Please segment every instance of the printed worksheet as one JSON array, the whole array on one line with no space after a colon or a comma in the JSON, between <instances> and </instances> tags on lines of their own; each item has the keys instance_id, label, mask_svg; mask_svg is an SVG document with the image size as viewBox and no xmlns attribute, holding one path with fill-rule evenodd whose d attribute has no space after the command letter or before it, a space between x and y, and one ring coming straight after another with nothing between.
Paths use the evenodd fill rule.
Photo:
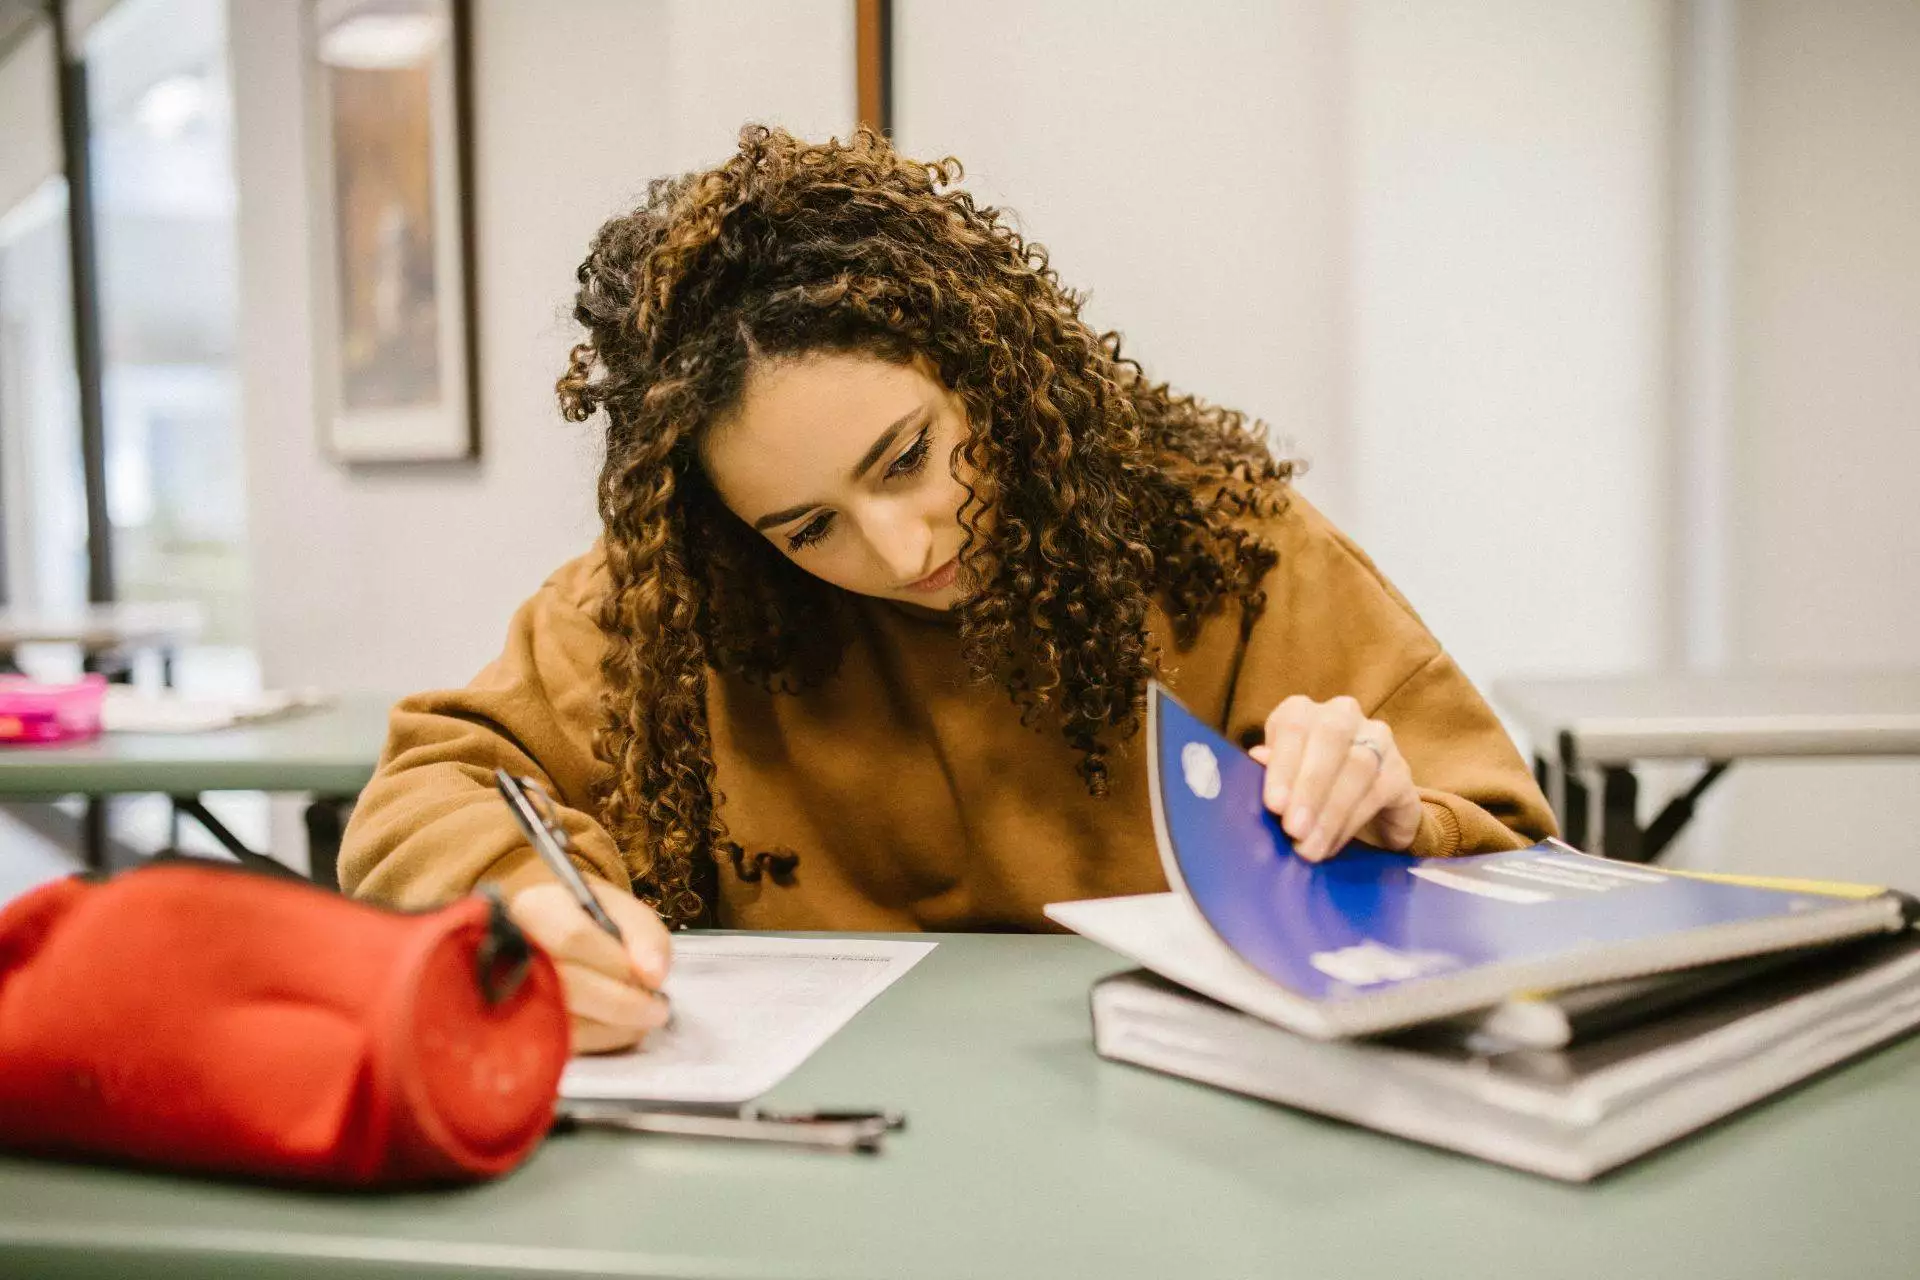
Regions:
<instances>
[{"instance_id":1,"label":"printed worksheet","mask_svg":"<svg viewBox=\"0 0 1920 1280\"><path fill-rule=\"evenodd\" d=\"M640 1050L622 1054L575 1057L566 1069L560 1092L568 1099L734 1106L761 1095L793 1071L860 1010L933 949L935 943L831 937L787 938L678 934L667 989L673 1005L672 1026L649 1036Z\"/></svg>"}]
</instances>

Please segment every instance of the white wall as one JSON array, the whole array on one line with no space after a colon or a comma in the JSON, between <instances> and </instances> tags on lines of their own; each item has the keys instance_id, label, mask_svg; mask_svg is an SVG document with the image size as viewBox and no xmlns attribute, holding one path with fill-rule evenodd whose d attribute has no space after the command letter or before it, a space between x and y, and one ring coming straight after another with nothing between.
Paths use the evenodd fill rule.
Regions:
<instances>
[{"instance_id":1,"label":"white wall","mask_svg":"<svg viewBox=\"0 0 1920 1280\"><path fill-rule=\"evenodd\" d=\"M709 7L692 0L574 0L545 4L484 0L476 6L475 69L481 461L475 465L346 470L321 458L314 418L306 160L309 138L300 97L300 6L231 0L244 329L241 357L260 658L267 682L400 691L465 680L498 649L510 611L559 563L584 549L597 531L592 491L599 450L593 430L560 421L551 388L576 333L568 317L574 270L600 221L638 201L650 177L722 158L743 119L764 118L812 135L847 131L853 118L851 7L832 0Z\"/></svg>"},{"instance_id":2,"label":"white wall","mask_svg":"<svg viewBox=\"0 0 1920 1280\"><path fill-rule=\"evenodd\" d=\"M1920 7L1907 0L1847 0L1817 7L1766 0L1740 7L1736 368L1737 459L1733 636L1742 659L1826 666L1910 662L1920 653L1920 528L1911 478L1920 475Z\"/></svg>"},{"instance_id":3,"label":"white wall","mask_svg":"<svg viewBox=\"0 0 1920 1280\"><path fill-rule=\"evenodd\" d=\"M1914 478L1920 475L1920 68L1920 7L1907 0L1845 0L1813 7L1781 0L1752 0L1735 8L1734 271L1728 626L1730 658L1749 665L1831 668L1920 665L1920 536ZM1920 763L1889 761L1741 765L1731 772L1713 806L1726 832L1717 856L1727 863L1810 859L1835 873L1920 888Z\"/></svg>"},{"instance_id":4,"label":"white wall","mask_svg":"<svg viewBox=\"0 0 1920 1280\"><path fill-rule=\"evenodd\" d=\"M1071 284L1092 292L1091 319L1123 331L1152 374L1256 414L1299 443L1314 465L1302 487L1367 545L1477 679L1526 670L1624 669L1654 658L1664 589L1660 528L1664 374L1668 12L1663 0L1574 0L1529 7L1484 0L1295 0L1269 5L1116 4L1092 21L1085 6L902 1L898 6L897 136L911 153L960 155L976 192L1013 207Z\"/></svg>"},{"instance_id":5,"label":"white wall","mask_svg":"<svg viewBox=\"0 0 1920 1280\"><path fill-rule=\"evenodd\" d=\"M1355 7L1351 65L1353 221L1351 482L1358 494L1353 530L1476 680L1532 671L1573 673L1630 669L1654 662L1665 603L1663 510L1669 38L1667 5L1657 0L1566 0L1550 5L1514 5L1503 0L1364 0Z\"/></svg>"},{"instance_id":6,"label":"white wall","mask_svg":"<svg viewBox=\"0 0 1920 1280\"><path fill-rule=\"evenodd\" d=\"M1337 514L1347 508L1350 477L1339 461L1343 409L1345 188L1342 110L1344 23L1341 7L1326 0L1283 0L1261 5L1174 5L1142 0L1103 6L1030 4L1017 0L900 0L895 7L895 136L909 154L959 156L979 197L1012 208L1022 229L1048 247L1066 283L1092 294L1087 317L1098 327L1120 329L1152 377L1261 417L1318 465L1304 487Z\"/></svg>"}]
</instances>

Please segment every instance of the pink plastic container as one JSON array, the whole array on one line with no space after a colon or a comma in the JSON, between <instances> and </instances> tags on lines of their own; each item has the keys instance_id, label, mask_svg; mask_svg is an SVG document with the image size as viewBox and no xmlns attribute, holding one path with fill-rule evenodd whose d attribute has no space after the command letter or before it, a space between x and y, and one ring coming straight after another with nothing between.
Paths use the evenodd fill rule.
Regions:
<instances>
[{"instance_id":1,"label":"pink plastic container","mask_svg":"<svg viewBox=\"0 0 1920 1280\"><path fill-rule=\"evenodd\" d=\"M89 739L101 733L101 711L107 680L100 674L87 674L79 683L59 685L43 684L17 675L0 675L0 746L45 745Z\"/></svg>"}]
</instances>

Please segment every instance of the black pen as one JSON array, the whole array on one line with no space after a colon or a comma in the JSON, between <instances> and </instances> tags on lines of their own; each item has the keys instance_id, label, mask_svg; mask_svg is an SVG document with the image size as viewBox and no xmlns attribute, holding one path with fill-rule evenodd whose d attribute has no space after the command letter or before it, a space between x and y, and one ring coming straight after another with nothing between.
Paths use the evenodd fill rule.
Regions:
<instances>
[{"instance_id":1,"label":"black pen","mask_svg":"<svg viewBox=\"0 0 1920 1280\"><path fill-rule=\"evenodd\" d=\"M624 946L625 940L621 929L597 898L566 852L570 842L564 827L551 817L552 803L544 788L534 779L516 777L503 768L495 767L496 785L508 807L536 852L599 928ZM642 984L642 989L663 1001L669 1000L666 993Z\"/></svg>"}]
</instances>

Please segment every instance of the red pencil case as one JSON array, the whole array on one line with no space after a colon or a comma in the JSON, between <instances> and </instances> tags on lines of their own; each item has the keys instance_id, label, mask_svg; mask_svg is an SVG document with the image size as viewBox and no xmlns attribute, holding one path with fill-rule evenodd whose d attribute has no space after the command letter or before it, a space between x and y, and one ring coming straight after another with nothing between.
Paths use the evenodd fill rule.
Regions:
<instances>
[{"instance_id":1,"label":"red pencil case","mask_svg":"<svg viewBox=\"0 0 1920 1280\"><path fill-rule=\"evenodd\" d=\"M0 1147L36 1154L97 1159L346 1187L390 1187L472 1180L504 1173L526 1156L548 1131L570 1042L562 988L552 963L519 932L495 898L472 897L431 913L405 914L356 902L303 883L213 866L170 863L134 870L104 882L70 878L42 886L0 911Z\"/></svg>"}]
</instances>

